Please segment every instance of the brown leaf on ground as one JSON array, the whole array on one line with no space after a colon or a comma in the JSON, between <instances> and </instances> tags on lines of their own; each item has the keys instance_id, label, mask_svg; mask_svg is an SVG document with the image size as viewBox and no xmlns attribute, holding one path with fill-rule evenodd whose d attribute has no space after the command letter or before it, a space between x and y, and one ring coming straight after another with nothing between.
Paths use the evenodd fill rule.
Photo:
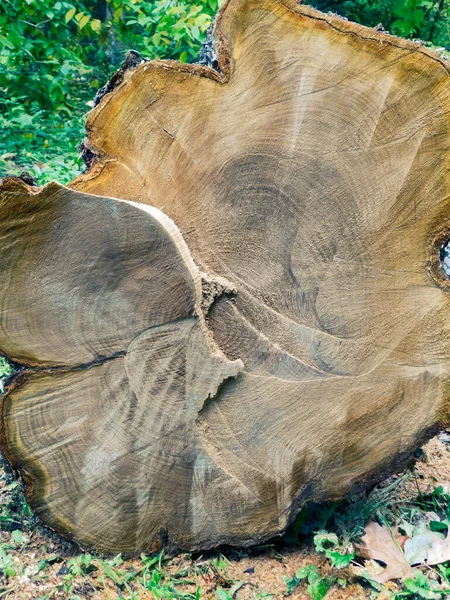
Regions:
<instances>
[{"instance_id":1,"label":"brown leaf on ground","mask_svg":"<svg viewBox=\"0 0 450 600\"><path fill-rule=\"evenodd\" d=\"M365 534L361 539L363 544L357 546L358 554L363 557L377 560L387 565L382 573L373 575L373 579L379 583L383 583L390 580L397 579L404 579L407 577L413 577L413 571L400 548L393 538L388 528L372 522L365 527Z\"/></svg>"}]
</instances>

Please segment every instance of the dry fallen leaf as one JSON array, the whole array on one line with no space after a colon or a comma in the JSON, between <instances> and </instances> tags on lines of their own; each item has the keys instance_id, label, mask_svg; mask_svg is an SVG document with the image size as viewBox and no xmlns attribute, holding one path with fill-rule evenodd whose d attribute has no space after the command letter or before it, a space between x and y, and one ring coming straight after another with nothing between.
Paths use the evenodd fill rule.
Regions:
<instances>
[{"instance_id":1,"label":"dry fallen leaf","mask_svg":"<svg viewBox=\"0 0 450 600\"><path fill-rule=\"evenodd\" d=\"M443 541L443 537L441 533L430 531L423 523L421 528L415 528L418 530L415 535L407 540L403 548L405 557L407 561L411 566L414 565L425 564L430 550L435 544Z\"/></svg>"},{"instance_id":2,"label":"dry fallen leaf","mask_svg":"<svg viewBox=\"0 0 450 600\"><path fill-rule=\"evenodd\" d=\"M450 560L450 530L446 539L436 539L428 550L427 562L426 564L431 566L445 562Z\"/></svg>"},{"instance_id":3,"label":"dry fallen leaf","mask_svg":"<svg viewBox=\"0 0 450 600\"><path fill-rule=\"evenodd\" d=\"M404 579L408 577L414 577L413 571L400 548L393 538L388 528L373 522L365 526L365 535L361 538L362 544L357 546L359 555L363 557L377 560L387 565L382 573L373 575L373 579L379 583L383 583L393 579Z\"/></svg>"}]
</instances>

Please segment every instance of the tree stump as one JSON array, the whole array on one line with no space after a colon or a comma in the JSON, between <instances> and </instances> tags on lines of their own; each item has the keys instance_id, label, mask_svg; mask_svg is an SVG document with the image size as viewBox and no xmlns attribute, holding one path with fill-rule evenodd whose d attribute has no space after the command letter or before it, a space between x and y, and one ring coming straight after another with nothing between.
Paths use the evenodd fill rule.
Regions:
<instances>
[{"instance_id":1,"label":"tree stump","mask_svg":"<svg viewBox=\"0 0 450 600\"><path fill-rule=\"evenodd\" d=\"M450 325L449 278L442 264L450 234L450 88L448 64L422 46L321 13L294 0L228 0L217 16L211 40L216 68L166 61L138 62L121 71L88 118L85 146L91 167L66 188L55 183L37 189L15 179L4 179L0 202L1 351L24 367L7 388L2 409L2 447L27 484L31 505L45 523L82 544L105 551L131 553L161 547L204 550L221 544L250 545L282 533L306 502L340 498L358 488L364 488L405 464L416 447L449 421Z\"/></svg>"}]
</instances>

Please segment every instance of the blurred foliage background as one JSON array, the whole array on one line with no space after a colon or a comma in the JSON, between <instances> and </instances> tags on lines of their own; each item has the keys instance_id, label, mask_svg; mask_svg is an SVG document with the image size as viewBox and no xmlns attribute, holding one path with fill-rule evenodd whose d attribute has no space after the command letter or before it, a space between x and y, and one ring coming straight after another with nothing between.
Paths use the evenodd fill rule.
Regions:
<instances>
[{"instance_id":1,"label":"blurred foliage background","mask_svg":"<svg viewBox=\"0 0 450 600\"><path fill-rule=\"evenodd\" d=\"M102 0L64 1L44 0L0 0L0 176L6 172L16 174L25 169L35 176L40 184L55 178L63 183L70 181L81 169L77 146L84 136L84 121L96 92L120 65L127 50L132 48L149 58L174 58L184 61L194 61L218 6L218 0Z\"/></svg>"},{"instance_id":2,"label":"blurred foliage background","mask_svg":"<svg viewBox=\"0 0 450 600\"><path fill-rule=\"evenodd\" d=\"M330 11L340 14L348 19L371 27L375 27L380 24L393 35L409 38L420 39L436 47L440 47L450 50L450 0L343 0L314 0L306 3L313 5L320 10L326 12Z\"/></svg>"},{"instance_id":3,"label":"blurred foliage background","mask_svg":"<svg viewBox=\"0 0 450 600\"><path fill-rule=\"evenodd\" d=\"M122 61L127 50L132 48L149 58L173 58L187 62L195 61L208 28L221 0L79 0L65 1L43 0L0 0L0 177L6 173L17 174L26 169L42 184L54 178L65 184L82 170L77 148L84 135L84 121L97 89L103 85ZM430 45L450 51L450 0L309 0L310 4L324 11L333 11L349 19L372 27L382 24L385 29L396 35L423 40Z\"/></svg>"}]
</instances>

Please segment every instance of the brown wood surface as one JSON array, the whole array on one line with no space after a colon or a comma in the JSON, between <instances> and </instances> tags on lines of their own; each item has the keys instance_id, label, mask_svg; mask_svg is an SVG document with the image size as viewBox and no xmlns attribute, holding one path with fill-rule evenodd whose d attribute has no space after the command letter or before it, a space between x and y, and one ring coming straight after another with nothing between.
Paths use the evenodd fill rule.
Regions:
<instances>
[{"instance_id":1,"label":"brown wood surface","mask_svg":"<svg viewBox=\"0 0 450 600\"><path fill-rule=\"evenodd\" d=\"M224 483L223 506L234 501L228 475L212 462L199 440L196 417L227 379L237 377L243 363L226 359L209 335L200 308L201 298L200 275L176 226L158 210L124 201L87 195L52 183L37 191L16 180L7 180L3 186L0 207L0 251L2 272L12 275L1 291L1 350L21 362L24 368L9 386L2 407L2 445L8 457L27 482L31 505L45 523L90 547L117 552L133 552L166 542L170 526L171 543L179 546L192 544L192 533L185 528L188 520L195 520L195 535L207 539L218 500L202 492L210 480Z\"/></svg>"},{"instance_id":2,"label":"brown wood surface","mask_svg":"<svg viewBox=\"0 0 450 600\"><path fill-rule=\"evenodd\" d=\"M31 190L2 191L0 254L11 288L1 292L0 350L26 364L42 367L10 390L3 405L4 447L30 483L34 507L49 523L86 544L113 551L133 552L160 544L202 549L223 543L250 544L283 531L305 501L341 497L357 486L366 486L404 462L420 441L449 421L450 321L449 281L439 264L442 245L450 236L450 83L447 63L419 45L318 12L293 0L228 0L218 17L213 31L221 73L204 66L154 60L124 72L116 89L104 96L88 118L86 147L95 155L89 170L65 189L52 184L37 194ZM110 197L156 206L175 222L187 243L166 216Z\"/></svg>"}]
</instances>

